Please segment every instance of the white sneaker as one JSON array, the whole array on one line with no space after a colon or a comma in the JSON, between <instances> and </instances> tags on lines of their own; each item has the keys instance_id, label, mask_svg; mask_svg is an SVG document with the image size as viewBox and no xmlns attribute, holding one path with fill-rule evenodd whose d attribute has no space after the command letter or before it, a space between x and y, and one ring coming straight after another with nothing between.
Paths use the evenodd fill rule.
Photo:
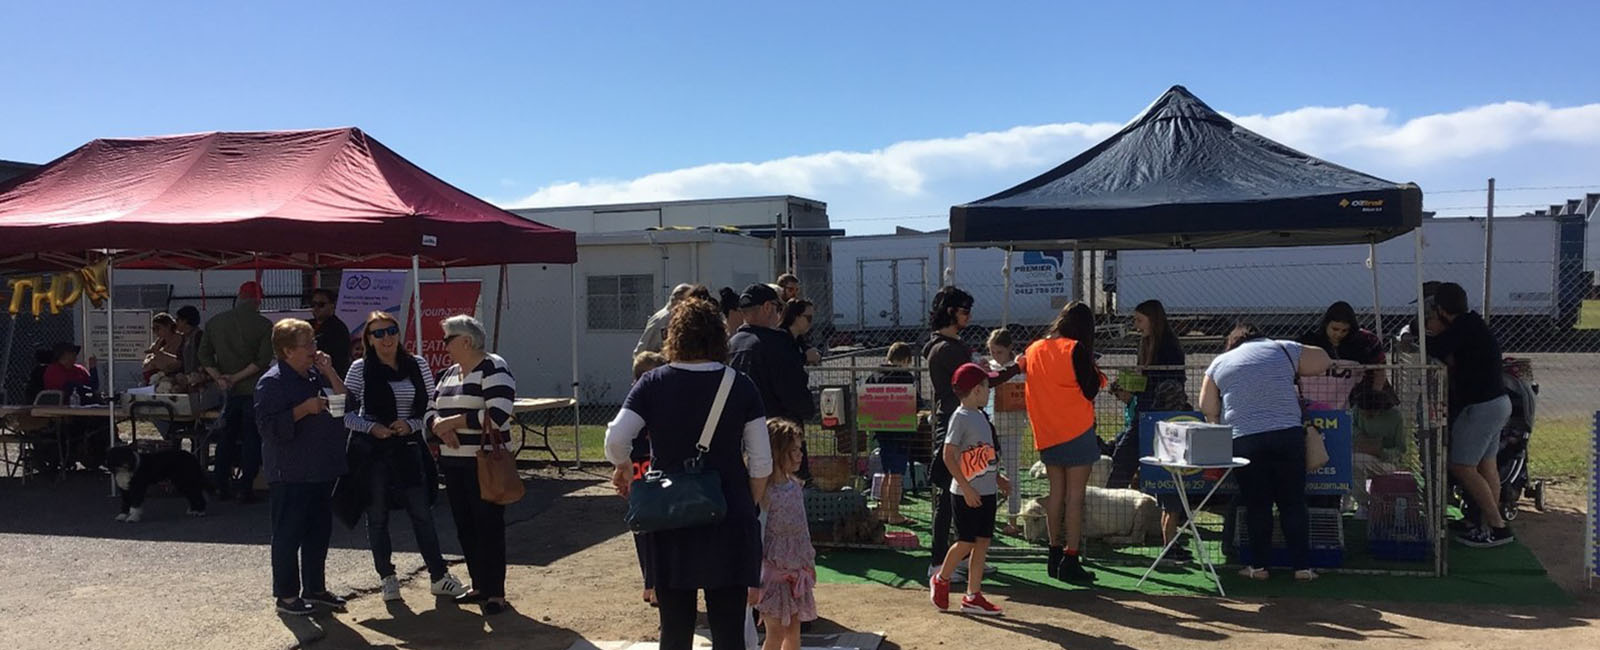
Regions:
<instances>
[{"instance_id":1,"label":"white sneaker","mask_svg":"<svg viewBox=\"0 0 1600 650\"><path fill-rule=\"evenodd\" d=\"M382 598L385 601L398 601L402 600L400 585L396 577L391 575L382 578L382 588L381 586Z\"/></svg>"},{"instance_id":2,"label":"white sneaker","mask_svg":"<svg viewBox=\"0 0 1600 650\"><path fill-rule=\"evenodd\" d=\"M431 588L432 595L443 596L457 597L467 593L469 588L452 575L448 573L440 579L432 583Z\"/></svg>"}]
</instances>

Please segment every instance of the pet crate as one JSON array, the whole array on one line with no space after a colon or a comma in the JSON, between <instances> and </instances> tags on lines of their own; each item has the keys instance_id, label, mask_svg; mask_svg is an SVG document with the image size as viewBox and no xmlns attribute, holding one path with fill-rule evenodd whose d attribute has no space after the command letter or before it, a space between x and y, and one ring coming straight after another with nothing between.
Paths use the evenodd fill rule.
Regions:
<instances>
[{"instance_id":1,"label":"pet crate","mask_svg":"<svg viewBox=\"0 0 1600 650\"><path fill-rule=\"evenodd\" d=\"M1312 568L1337 568L1343 565L1345 545L1341 511L1337 508L1309 508L1310 534L1309 563ZM1253 556L1245 509L1241 506L1234 511L1235 516L1234 535L1239 563L1250 566L1291 567L1293 562L1282 535L1282 529L1276 514L1274 519L1271 555L1265 564Z\"/></svg>"},{"instance_id":2,"label":"pet crate","mask_svg":"<svg viewBox=\"0 0 1600 650\"><path fill-rule=\"evenodd\" d=\"M1368 485L1369 501L1367 505L1368 548L1374 559L1403 562L1415 562L1427 559L1430 542L1427 526L1427 519L1417 481L1411 473L1402 472L1372 478Z\"/></svg>"}]
</instances>

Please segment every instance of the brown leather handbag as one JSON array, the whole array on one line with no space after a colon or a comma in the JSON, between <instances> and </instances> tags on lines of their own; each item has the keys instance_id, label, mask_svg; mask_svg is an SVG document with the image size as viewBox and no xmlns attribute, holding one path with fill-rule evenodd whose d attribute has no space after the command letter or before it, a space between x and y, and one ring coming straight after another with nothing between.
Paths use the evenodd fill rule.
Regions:
<instances>
[{"instance_id":1,"label":"brown leather handbag","mask_svg":"<svg viewBox=\"0 0 1600 650\"><path fill-rule=\"evenodd\" d=\"M485 411L483 415L484 432L480 440L480 447L476 454L476 466L481 500L502 506L517 503L525 494L525 487L517 470L514 456L507 448L489 413Z\"/></svg>"}]
</instances>

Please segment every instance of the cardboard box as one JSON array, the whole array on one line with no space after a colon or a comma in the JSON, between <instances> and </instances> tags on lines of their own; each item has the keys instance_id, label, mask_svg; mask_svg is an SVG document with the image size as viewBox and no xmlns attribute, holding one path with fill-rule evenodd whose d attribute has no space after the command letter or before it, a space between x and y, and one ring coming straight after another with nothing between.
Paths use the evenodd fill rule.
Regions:
<instances>
[{"instance_id":1,"label":"cardboard box","mask_svg":"<svg viewBox=\"0 0 1600 650\"><path fill-rule=\"evenodd\" d=\"M1154 455L1163 462L1193 465L1223 465L1233 462L1233 428L1229 426L1197 422L1185 422L1163 421L1158 424Z\"/></svg>"}]
</instances>

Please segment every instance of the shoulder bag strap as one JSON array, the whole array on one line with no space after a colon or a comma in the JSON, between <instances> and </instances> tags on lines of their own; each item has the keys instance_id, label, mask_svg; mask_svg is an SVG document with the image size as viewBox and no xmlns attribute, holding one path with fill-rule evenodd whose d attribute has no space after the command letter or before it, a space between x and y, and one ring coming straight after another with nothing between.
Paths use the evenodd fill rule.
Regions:
<instances>
[{"instance_id":1,"label":"shoulder bag strap","mask_svg":"<svg viewBox=\"0 0 1600 650\"><path fill-rule=\"evenodd\" d=\"M719 422L732 386L736 372L730 367L725 366L723 376L709 414L696 447L701 454L706 453L709 449L716 427Z\"/></svg>"}]
</instances>

